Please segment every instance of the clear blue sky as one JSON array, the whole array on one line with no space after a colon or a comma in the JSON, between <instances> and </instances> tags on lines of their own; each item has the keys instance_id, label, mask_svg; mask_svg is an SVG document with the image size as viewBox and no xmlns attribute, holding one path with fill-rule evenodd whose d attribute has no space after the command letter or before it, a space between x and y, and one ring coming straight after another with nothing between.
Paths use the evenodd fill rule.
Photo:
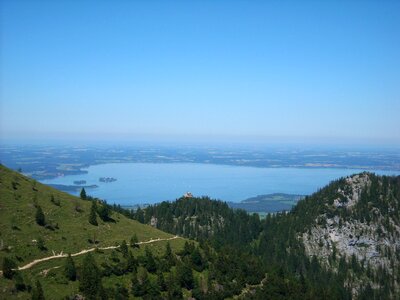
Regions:
<instances>
[{"instance_id":1,"label":"clear blue sky","mask_svg":"<svg viewBox=\"0 0 400 300\"><path fill-rule=\"evenodd\" d=\"M400 143L400 1L175 1L3 1L1 5L1 73L0 138L82 138L107 139L111 138L198 139L250 139L267 141L271 139L368 141L374 143Z\"/></svg>"}]
</instances>

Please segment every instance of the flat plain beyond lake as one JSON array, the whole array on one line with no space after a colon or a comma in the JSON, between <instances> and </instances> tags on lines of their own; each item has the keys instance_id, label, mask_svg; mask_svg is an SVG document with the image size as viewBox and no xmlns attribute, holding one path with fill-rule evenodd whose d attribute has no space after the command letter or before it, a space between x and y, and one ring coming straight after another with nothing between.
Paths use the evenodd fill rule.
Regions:
<instances>
[{"instance_id":1,"label":"flat plain beyond lake","mask_svg":"<svg viewBox=\"0 0 400 300\"><path fill-rule=\"evenodd\" d=\"M333 180L352 174L365 171L361 169L317 168L264 168L194 163L109 163L107 164L94 165L85 169L87 174L69 175L40 181L45 184L73 185L76 180L85 180L87 185L97 185L97 188L87 189L87 194L107 200L110 204L130 205L160 202L164 200L173 200L190 191L195 197L204 195L221 200L237 202L258 195L276 193L281 193L307 195L313 193ZM377 174L384 175L399 175L400 171L372 171ZM115 182L99 182L100 177L116 178ZM76 195L80 192L69 192Z\"/></svg>"}]
</instances>

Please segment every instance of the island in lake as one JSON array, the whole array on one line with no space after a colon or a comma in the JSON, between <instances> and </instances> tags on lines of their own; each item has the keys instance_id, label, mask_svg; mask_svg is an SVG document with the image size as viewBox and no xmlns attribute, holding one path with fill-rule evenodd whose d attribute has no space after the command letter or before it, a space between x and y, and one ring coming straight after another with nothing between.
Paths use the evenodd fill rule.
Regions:
<instances>
[{"instance_id":1,"label":"island in lake","mask_svg":"<svg viewBox=\"0 0 400 300\"><path fill-rule=\"evenodd\" d=\"M114 182L118 179L111 177L100 177L99 180L100 182L107 183Z\"/></svg>"}]
</instances>

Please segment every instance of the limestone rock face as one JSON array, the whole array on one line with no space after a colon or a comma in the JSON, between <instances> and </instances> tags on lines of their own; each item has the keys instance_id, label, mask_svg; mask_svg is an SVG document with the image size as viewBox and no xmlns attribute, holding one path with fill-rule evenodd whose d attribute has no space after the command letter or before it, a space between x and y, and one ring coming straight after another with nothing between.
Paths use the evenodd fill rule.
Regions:
<instances>
[{"instance_id":1,"label":"limestone rock face","mask_svg":"<svg viewBox=\"0 0 400 300\"><path fill-rule=\"evenodd\" d=\"M394 199L389 185L385 186L380 177L367 173L364 173L345 178L344 185L337 189L334 199L325 203L327 212L319 215L315 220L314 225L298 236L303 242L307 255L316 256L326 267L337 268L333 262L342 257L349 261L355 256L363 267L375 269L382 268L393 276L397 277L400 266L400 227L399 220L396 215L389 213L398 209L398 199ZM375 188L382 192L384 187L385 193L373 193ZM378 199L374 199L375 194Z\"/></svg>"}]
</instances>

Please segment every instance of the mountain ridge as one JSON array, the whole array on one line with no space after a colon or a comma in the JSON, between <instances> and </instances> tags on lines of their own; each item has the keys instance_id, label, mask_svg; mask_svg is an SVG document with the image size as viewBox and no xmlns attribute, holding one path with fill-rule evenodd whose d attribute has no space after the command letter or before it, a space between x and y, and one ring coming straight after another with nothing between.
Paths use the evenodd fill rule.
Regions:
<instances>
[{"instance_id":1,"label":"mountain ridge","mask_svg":"<svg viewBox=\"0 0 400 300\"><path fill-rule=\"evenodd\" d=\"M213 201L206 197L188 199L182 198L173 203L163 203L145 208L148 219L155 218L170 220L167 224L157 223L163 230L202 240L209 239L215 248L222 243L245 248L263 258L264 268L270 272L277 268L296 277L306 277L312 294L311 298L319 298L318 293L346 299L357 298L362 299L372 294L376 298L395 298L399 295L400 277L400 250L399 243L400 229L399 225L400 215L400 176L379 176L365 172L336 180L313 194L302 199L288 212L267 215L264 221L253 215L249 215L240 210L231 211L223 202ZM331 230L340 223L342 235L337 235ZM313 287L312 281L319 282L324 288ZM358 255L352 255L357 250Z\"/></svg>"}]
</instances>

